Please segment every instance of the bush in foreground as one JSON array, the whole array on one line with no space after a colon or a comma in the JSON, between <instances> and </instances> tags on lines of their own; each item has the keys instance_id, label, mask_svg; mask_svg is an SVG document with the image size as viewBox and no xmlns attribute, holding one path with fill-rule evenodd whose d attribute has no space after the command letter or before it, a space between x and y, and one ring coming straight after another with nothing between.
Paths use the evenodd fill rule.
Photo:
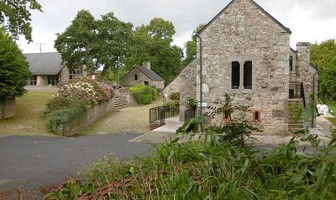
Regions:
<instances>
[{"instance_id":1,"label":"bush in foreground","mask_svg":"<svg viewBox=\"0 0 336 200\"><path fill-rule=\"evenodd\" d=\"M310 154L298 151L296 145L297 141L293 138L289 143L280 145L268 154L262 154L254 151L251 147L245 146L244 148L221 142L217 139L216 135L212 135L210 141L189 141L185 143L179 143L177 139L169 143L162 144L151 157L138 157L128 162L120 162L113 158L108 157L92 164L82 173L82 179L65 182L45 196L48 199L184 199L335 199L336 191L336 159L335 154L336 138L321 150L317 145L319 141L312 136L308 138L315 151Z\"/></svg>"}]
</instances>

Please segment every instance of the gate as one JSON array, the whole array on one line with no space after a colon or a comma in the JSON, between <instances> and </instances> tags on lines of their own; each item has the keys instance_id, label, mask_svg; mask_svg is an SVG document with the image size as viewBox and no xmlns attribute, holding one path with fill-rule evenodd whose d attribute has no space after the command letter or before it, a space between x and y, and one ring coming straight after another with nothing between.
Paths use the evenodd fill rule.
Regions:
<instances>
[{"instance_id":1,"label":"gate","mask_svg":"<svg viewBox=\"0 0 336 200\"><path fill-rule=\"evenodd\" d=\"M152 108L149 110L149 114L150 130L152 130L164 125L165 125L165 108L163 106L159 106L159 107Z\"/></svg>"}]
</instances>

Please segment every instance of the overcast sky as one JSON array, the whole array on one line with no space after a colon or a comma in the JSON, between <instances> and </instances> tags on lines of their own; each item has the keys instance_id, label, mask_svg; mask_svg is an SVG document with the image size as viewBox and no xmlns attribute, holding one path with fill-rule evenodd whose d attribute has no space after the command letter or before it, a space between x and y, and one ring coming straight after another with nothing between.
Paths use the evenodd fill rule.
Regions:
<instances>
[{"instance_id":1,"label":"overcast sky","mask_svg":"<svg viewBox=\"0 0 336 200\"><path fill-rule=\"evenodd\" d=\"M43 52L55 52L53 45L56 38L56 33L61 33L69 26L79 10L84 9L89 10L96 19L109 12L113 12L117 18L125 22L131 22L136 27L142 24L147 25L151 19L158 17L173 22L176 32L174 39L175 44L182 47L185 42L190 39L193 30L201 23L207 23L228 4L231 0L70 0L38 0L43 8L44 13L36 12L32 12L33 38L34 42L29 44L24 40L17 41L24 53L32 53L39 52L41 47ZM291 39L291 46L295 49L296 42L304 42L319 43L328 39L335 39L336 35L336 0L331 0L254 0L268 12L285 26L290 28L292 32Z\"/></svg>"}]
</instances>

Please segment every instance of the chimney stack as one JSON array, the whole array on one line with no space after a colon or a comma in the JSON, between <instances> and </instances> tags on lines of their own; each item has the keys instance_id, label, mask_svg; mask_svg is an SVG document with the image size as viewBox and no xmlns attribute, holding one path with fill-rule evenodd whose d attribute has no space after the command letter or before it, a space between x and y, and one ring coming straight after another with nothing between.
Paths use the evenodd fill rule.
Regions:
<instances>
[{"instance_id":1,"label":"chimney stack","mask_svg":"<svg viewBox=\"0 0 336 200\"><path fill-rule=\"evenodd\" d=\"M150 62L143 62L143 66L150 70L151 68Z\"/></svg>"}]
</instances>

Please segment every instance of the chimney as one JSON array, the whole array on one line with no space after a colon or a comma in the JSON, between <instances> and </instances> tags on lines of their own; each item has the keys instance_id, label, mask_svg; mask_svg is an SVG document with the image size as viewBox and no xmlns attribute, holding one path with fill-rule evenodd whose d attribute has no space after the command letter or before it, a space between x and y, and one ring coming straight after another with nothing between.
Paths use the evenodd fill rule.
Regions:
<instances>
[{"instance_id":1,"label":"chimney","mask_svg":"<svg viewBox=\"0 0 336 200\"><path fill-rule=\"evenodd\" d=\"M143 62L143 66L150 70L151 68L150 62Z\"/></svg>"}]
</instances>

